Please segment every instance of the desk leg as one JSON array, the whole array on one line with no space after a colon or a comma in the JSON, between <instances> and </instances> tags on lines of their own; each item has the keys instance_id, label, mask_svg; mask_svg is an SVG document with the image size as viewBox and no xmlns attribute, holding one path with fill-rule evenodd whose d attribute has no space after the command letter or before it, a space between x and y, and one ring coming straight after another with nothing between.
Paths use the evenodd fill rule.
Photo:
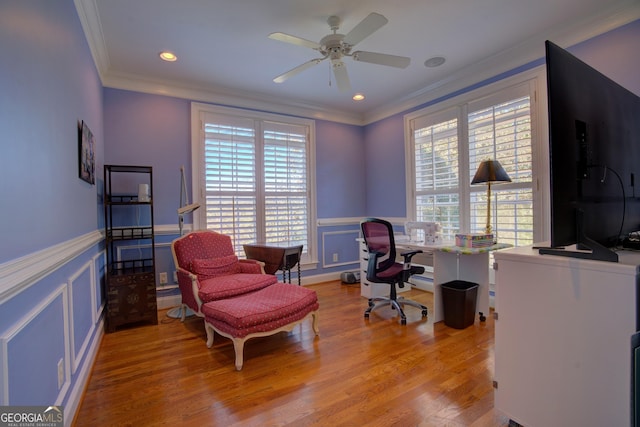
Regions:
<instances>
[{"instance_id":1,"label":"desk leg","mask_svg":"<svg viewBox=\"0 0 640 427\"><path fill-rule=\"evenodd\" d=\"M477 298L476 313L482 312L485 316L489 316L489 253L482 253L471 255L460 255L459 272L459 279L479 284Z\"/></svg>"},{"instance_id":2,"label":"desk leg","mask_svg":"<svg viewBox=\"0 0 640 427\"><path fill-rule=\"evenodd\" d=\"M444 320L442 293L441 285L448 282L458 279L458 255L459 254L439 251L435 251L434 254L434 307L429 317L436 323Z\"/></svg>"},{"instance_id":3,"label":"desk leg","mask_svg":"<svg viewBox=\"0 0 640 427\"><path fill-rule=\"evenodd\" d=\"M476 313L481 312L487 317L489 313L489 253L484 253L463 255L449 252L436 251L434 254L434 308L430 316L434 323L444 320L442 296L442 284L455 280L463 280L479 284L477 298Z\"/></svg>"}]
</instances>

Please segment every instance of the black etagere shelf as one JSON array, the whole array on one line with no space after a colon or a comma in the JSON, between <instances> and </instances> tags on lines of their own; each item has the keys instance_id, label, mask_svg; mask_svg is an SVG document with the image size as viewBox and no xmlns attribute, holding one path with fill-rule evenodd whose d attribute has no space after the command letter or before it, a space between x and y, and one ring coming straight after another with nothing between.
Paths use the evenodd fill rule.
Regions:
<instances>
[{"instance_id":1,"label":"black etagere shelf","mask_svg":"<svg viewBox=\"0 0 640 427\"><path fill-rule=\"evenodd\" d=\"M108 332L113 332L118 326L140 323L148 323L157 324L157 310L155 276L155 239L153 215L153 176L152 167L144 166L104 165L105 246L107 255L105 289L107 300L106 327ZM127 252L129 256L125 257L122 252ZM126 222L136 222L131 225Z\"/></svg>"}]
</instances>

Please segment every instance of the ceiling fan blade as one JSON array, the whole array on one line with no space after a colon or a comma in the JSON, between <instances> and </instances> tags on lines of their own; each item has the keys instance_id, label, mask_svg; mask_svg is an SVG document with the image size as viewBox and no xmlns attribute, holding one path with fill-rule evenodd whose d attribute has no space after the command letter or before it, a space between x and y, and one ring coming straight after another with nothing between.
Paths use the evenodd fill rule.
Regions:
<instances>
[{"instance_id":1,"label":"ceiling fan blade","mask_svg":"<svg viewBox=\"0 0 640 427\"><path fill-rule=\"evenodd\" d=\"M279 32L271 33L268 37L272 39L296 45L313 49L319 49L320 45L317 43L309 40Z\"/></svg>"},{"instance_id":2,"label":"ceiling fan blade","mask_svg":"<svg viewBox=\"0 0 640 427\"><path fill-rule=\"evenodd\" d=\"M370 14L366 17L344 37L343 42L353 47L354 46L372 34L387 23L389 21L384 16L374 12Z\"/></svg>"},{"instance_id":3,"label":"ceiling fan blade","mask_svg":"<svg viewBox=\"0 0 640 427\"><path fill-rule=\"evenodd\" d=\"M352 53L353 60L358 61L394 67L401 68L406 68L410 63L410 58L406 57L372 52L361 51L357 51Z\"/></svg>"},{"instance_id":4,"label":"ceiling fan blade","mask_svg":"<svg viewBox=\"0 0 640 427\"><path fill-rule=\"evenodd\" d=\"M280 75L272 80L276 83L281 83L294 76L326 59L326 58L319 58L313 59L294 68Z\"/></svg>"},{"instance_id":5,"label":"ceiling fan blade","mask_svg":"<svg viewBox=\"0 0 640 427\"><path fill-rule=\"evenodd\" d=\"M349 91L351 87L349 78L347 70L345 64L340 60L333 60L332 63L334 74L338 88L341 92L345 92Z\"/></svg>"}]
</instances>

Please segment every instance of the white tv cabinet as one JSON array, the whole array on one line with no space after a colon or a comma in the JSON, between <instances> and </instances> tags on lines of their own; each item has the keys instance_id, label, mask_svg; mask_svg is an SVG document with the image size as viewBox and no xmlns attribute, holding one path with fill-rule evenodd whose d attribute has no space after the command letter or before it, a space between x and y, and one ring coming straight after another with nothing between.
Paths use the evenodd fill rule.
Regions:
<instances>
[{"instance_id":1,"label":"white tv cabinet","mask_svg":"<svg viewBox=\"0 0 640 427\"><path fill-rule=\"evenodd\" d=\"M631 337L637 327L637 308L640 253L620 251L620 263L613 263L538 254L531 246L495 252L496 269L495 374L495 408L525 427L608 426L629 426L631 413Z\"/></svg>"}]
</instances>

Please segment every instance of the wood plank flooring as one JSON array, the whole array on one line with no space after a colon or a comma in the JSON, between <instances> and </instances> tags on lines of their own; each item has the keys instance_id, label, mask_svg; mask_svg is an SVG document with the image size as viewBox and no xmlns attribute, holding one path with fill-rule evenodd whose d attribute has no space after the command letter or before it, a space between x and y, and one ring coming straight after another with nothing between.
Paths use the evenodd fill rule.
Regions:
<instances>
[{"instance_id":1,"label":"wood plank flooring","mask_svg":"<svg viewBox=\"0 0 640 427\"><path fill-rule=\"evenodd\" d=\"M166 311L159 312L159 324L121 330L104 336L81 406L73 423L77 426L147 426L151 425L196 426L458 426L508 426L510 421L493 410L493 358L494 326L492 316L463 330L457 330L421 317L420 310L406 306L407 326L401 326L392 309L376 309L366 321L363 316L367 303L360 295L359 285L343 285L339 281L308 286L317 292L320 301L319 336L315 337L309 319L289 333L250 340L245 344L243 371L235 371L233 346L230 340L217 335L212 349L208 349L202 319L192 316L184 322L166 317ZM432 307L432 294L416 290L401 294Z\"/></svg>"}]
</instances>

